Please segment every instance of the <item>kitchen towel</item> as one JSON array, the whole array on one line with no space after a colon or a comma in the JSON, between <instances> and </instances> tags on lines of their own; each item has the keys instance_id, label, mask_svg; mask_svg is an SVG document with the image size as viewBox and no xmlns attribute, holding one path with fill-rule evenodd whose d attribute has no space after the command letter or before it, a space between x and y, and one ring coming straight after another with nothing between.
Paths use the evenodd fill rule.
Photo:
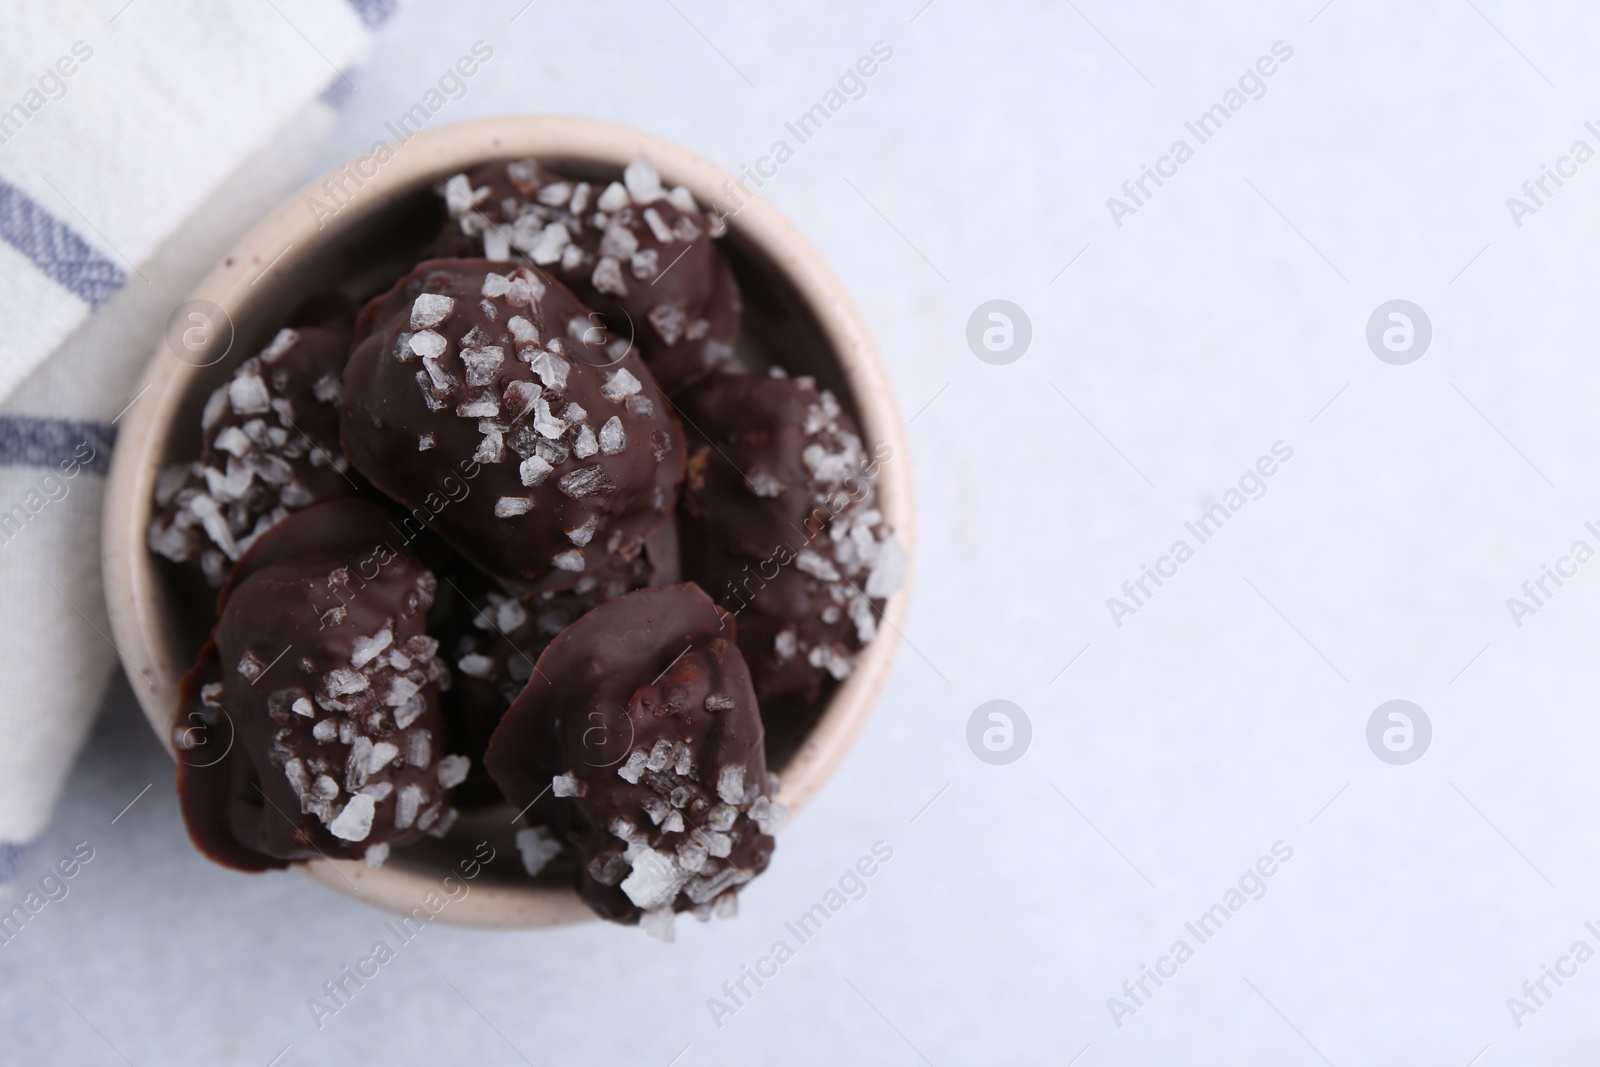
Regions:
<instances>
[{"instance_id":1,"label":"kitchen towel","mask_svg":"<svg viewBox=\"0 0 1600 1067\"><path fill-rule=\"evenodd\" d=\"M106 617L99 568L100 508L117 422L136 398L133 387L173 311L243 231L300 182L370 46L371 31L391 15L398 0L261 0L227 5L201 0L56 0L48 4L10 4L0 38L0 293L6 327L0 334L0 884L13 879L26 861L28 843L43 829L96 711L117 656Z\"/></svg>"}]
</instances>

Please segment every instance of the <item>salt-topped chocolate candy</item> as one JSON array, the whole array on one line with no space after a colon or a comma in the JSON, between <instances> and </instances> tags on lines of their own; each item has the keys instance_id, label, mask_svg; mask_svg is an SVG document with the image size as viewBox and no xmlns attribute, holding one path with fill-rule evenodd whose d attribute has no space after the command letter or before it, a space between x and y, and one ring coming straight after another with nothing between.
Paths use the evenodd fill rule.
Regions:
<instances>
[{"instance_id":1,"label":"salt-topped chocolate candy","mask_svg":"<svg viewBox=\"0 0 1600 1067\"><path fill-rule=\"evenodd\" d=\"M604 570L585 576L572 589L542 592L523 597L476 571L458 567L440 593L435 631L442 640L441 655L453 669L453 686L440 698L452 729L452 750L465 752L474 761L471 775L456 796L457 805L466 809L504 799L481 767L482 756L503 714L524 687L540 654L561 631L596 606L633 590L680 581L675 524L669 521L648 540L642 551L629 560L616 556Z\"/></svg>"},{"instance_id":2,"label":"salt-topped chocolate candy","mask_svg":"<svg viewBox=\"0 0 1600 1067\"><path fill-rule=\"evenodd\" d=\"M738 889L767 867L784 811L771 797L778 787L766 771L762 725L748 671L724 616L699 587L687 584L632 592L595 608L561 633L540 656L533 676L506 714L489 747L485 763L507 798L519 809L547 797L545 810L575 848L582 865L578 892L600 916L624 923L640 922L651 935L670 939L674 913L693 909L701 918L734 913Z\"/></svg>"},{"instance_id":3,"label":"salt-topped chocolate candy","mask_svg":"<svg viewBox=\"0 0 1600 1067\"><path fill-rule=\"evenodd\" d=\"M638 354L592 322L591 313L561 284L540 270L482 260L437 260L422 263L391 290L364 307L346 374L340 430L345 453L354 467L481 570L528 593L569 588L606 568L614 556L630 557L672 513L682 472L683 446L676 418ZM580 356L586 350L606 354L598 367Z\"/></svg>"},{"instance_id":4,"label":"salt-topped chocolate candy","mask_svg":"<svg viewBox=\"0 0 1600 1067\"><path fill-rule=\"evenodd\" d=\"M448 753L437 693L450 677L423 625L437 588L434 576L415 557L388 547L395 537L382 510L367 501L348 499L317 505L294 514L262 536L240 562L222 593L219 622L196 667L185 676L172 738L179 755L179 794L186 822L196 847L221 864L245 870L264 870L319 856L383 862L392 846L410 843L425 833L442 834L454 819L449 792L466 777L468 759Z\"/></svg>"},{"instance_id":5,"label":"salt-topped chocolate candy","mask_svg":"<svg viewBox=\"0 0 1600 1067\"><path fill-rule=\"evenodd\" d=\"M642 157L629 165L620 181L592 182L560 174L530 159L489 164L448 179L441 190L451 218L436 244L440 255L483 256L496 261L522 257L558 276L587 304L602 314L613 331L636 342L663 387L671 394L732 359L743 309L736 278L712 240L726 230L719 215L701 211L686 187L664 188L653 162Z\"/></svg>"},{"instance_id":6,"label":"salt-topped chocolate candy","mask_svg":"<svg viewBox=\"0 0 1600 1067\"><path fill-rule=\"evenodd\" d=\"M874 479L889 454L885 445L868 454L854 422L828 390L818 390L810 378L718 373L688 390L681 400L691 444L681 514L684 573L738 619L740 644L762 699L790 696L815 700L825 677L845 678L853 668L856 654L875 635L882 602L900 586L906 563L905 553L878 509Z\"/></svg>"},{"instance_id":7,"label":"salt-topped chocolate candy","mask_svg":"<svg viewBox=\"0 0 1600 1067\"><path fill-rule=\"evenodd\" d=\"M357 492L338 443L338 409L342 375L355 321L355 305L339 293L316 295L298 308L265 348L242 364L229 381L212 392L202 414L203 450L197 462L170 465L159 477L155 497L157 512L147 533L150 549L174 561L199 565L210 585L221 586L234 563L265 530L298 508Z\"/></svg>"}]
</instances>

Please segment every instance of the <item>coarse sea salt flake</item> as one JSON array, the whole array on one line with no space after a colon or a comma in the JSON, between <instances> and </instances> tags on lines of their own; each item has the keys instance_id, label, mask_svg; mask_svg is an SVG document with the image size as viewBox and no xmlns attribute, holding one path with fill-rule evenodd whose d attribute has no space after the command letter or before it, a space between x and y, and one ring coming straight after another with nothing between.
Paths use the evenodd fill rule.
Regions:
<instances>
[{"instance_id":1,"label":"coarse sea salt flake","mask_svg":"<svg viewBox=\"0 0 1600 1067\"><path fill-rule=\"evenodd\" d=\"M544 867L563 850L559 839L549 828L540 826L521 829L516 833L515 840L524 868L530 877L537 877Z\"/></svg>"},{"instance_id":2,"label":"coarse sea salt flake","mask_svg":"<svg viewBox=\"0 0 1600 1067\"><path fill-rule=\"evenodd\" d=\"M656 239L663 244L670 243L675 239L673 230L665 222L654 207L645 209L643 216Z\"/></svg>"},{"instance_id":3,"label":"coarse sea salt flake","mask_svg":"<svg viewBox=\"0 0 1600 1067\"><path fill-rule=\"evenodd\" d=\"M631 784L637 784L640 776L645 768L648 755L643 749L635 749L629 756L627 760L618 770L618 775Z\"/></svg>"},{"instance_id":4,"label":"coarse sea salt flake","mask_svg":"<svg viewBox=\"0 0 1600 1067\"><path fill-rule=\"evenodd\" d=\"M470 760L465 755L448 755L441 758L437 767L437 774L440 784L446 788L452 788L459 785L465 780L470 769Z\"/></svg>"},{"instance_id":5,"label":"coarse sea salt flake","mask_svg":"<svg viewBox=\"0 0 1600 1067\"><path fill-rule=\"evenodd\" d=\"M413 330L428 329L444 321L454 311L455 303L453 298L442 294L422 293L417 296L412 305L409 324Z\"/></svg>"},{"instance_id":6,"label":"coarse sea salt flake","mask_svg":"<svg viewBox=\"0 0 1600 1067\"><path fill-rule=\"evenodd\" d=\"M632 872L619 886L635 905L648 911L670 904L687 878L671 857L647 848L634 859Z\"/></svg>"},{"instance_id":7,"label":"coarse sea salt flake","mask_svg":"<svg viewBox=\"0 0 1600 1067\"><path fill-rule=\"evenodd\" d=\"M601 448L592 427L586 424L581 425L573 441L573 453L579 458L588 458L596 453Z\"/></svg>"},{"instance_id":8,"label":"coarse sea salt flake","mask_svg":"<svg viewBox=\"0 0 1600 1067\"><path fill-rule=\"evenodd\" d=\"M744 788L745 767L741 764L735 764L724 767L720 772L717 784L717 792L720 799L729 804L737 804L742 800Z\"/></svg>"},{"instance_id":9,"label":"coarse sea salt flake","mask_svg":"<svg viewBox=\"0 0 1600 1067\"><path fill-rule=\"evenodd\" d=\"M628 164L624 171L623 180L629 195L634 202L644 204L653 202L666 195L661 186L659 172L651 159L641 156Z\"/></svg>"},{"instance_id":10,"label":"coarse sea salt flake","mask_svg":"<svg viewBox=\"0 0 1600 1067\"><path fill-rule=\"evenodd\" d=\"M413 334L409 342L409 346L412 352L423 357L437 357L443 354L447 346L446 340L442 334L432 330L424 330Z\"/></svg>"},{"instance_id":11,"label":"coarse sea salt flake","mask_svg":"<svg viewBox=\"0 0 1600 1067\"><path fill-rule=\"evenodd\" d=\"M299 340L299 334L292 328L281 328L267 347L258 354L262 362L274 362Z\"/></svg>"},{"instance_id":12,"label":"coarse sea salt flake","mask_svg":"<svg viewBox=\"0 0 1600 1067\"><path fill-rule=\"evenodd\" d=\"M342 840L355 841L365 840L370 833L377 802L370 796L358 794L352 797L337 817L327 825L329 832Z\"/></svg>"},{"instance_id":13,"label":"coarse sea salt flake","mask_svg":"<svg viewBox=\"0 0 1600 1067\"><path fill-rule=\"evenodd\" d=\"M383 769L399 755L399 748L390 742L381 741L374 744L371 753L368 758L367 765L368 774L374 774Z\"/></svg>"},{"instance_id":14,"label":"coarse sea salt flake","mask_svg":"<svg viewBox=\"0 0 1600 1067\"><path fill-rule=\"evenodd\" d=\"M642 387L640 381L625 368L619 368L605 383L601 388L601 394L612 401L619 401L640 391Z\"/></svg>"},{"instance_id":15,"label":"coarse sea salt flake","mask_svg":"<svg viewBox=\"0 0 1600 1067\"><path fill-rule=\"evenodd\" d=\"M253 447L251 440L242 430L234 426L228 426L218 433L213 443L215 447L236 456L242 456Z\"/></svg>"},{"instance_id":16,"label":"coarse sea salt flake","mask_svg":"<svg viewBox=\"0 0 1600 1067\"><path fill-rule=\"evenodd\" d=\"M612 181L597 199L596 206L601 212L616 212L627 206L629 202L628 191L621 182Z\"/></svg>"},{"instance_id":17,"label":"coarse sea salt flake","mask_svg":"<svg viewBox=\"0 0 1600 1067\"><path fill-rule=\"evenodd\" d=\"M365 666L379 654L393 644L393 633L387 626L371 637L359 636L355 640L351 658L351 665L358 668Z\"/></svg>"},{"instance_id":18,"label":"coarse sea salt flake","mask_svg":"<svg viewBox=\"0 0 1600 1067\"><path fill-rule=\"evenodd\" d=\"M590 543L596 530L598 522L598 516L591 514L580 527L569 529L564 531L570 542L580 547L585 547Z\"/></svg>"},{"instance_id":19,"label":"coarse sea salt flake","mask_svg":"<svg viewBox=\"0 0 1600 1067\"><path fill-rule=\"evenodd\" d=\"M413 783L400 788L396 801L395 826L398 830L408 829L414 824L425 794L421 788Z\"/></svg>"},{"instance_id":20,"label":"coarse sea salt flake","mask_svg":"<svg viewBox=\"0 0 1600 1067\"><path fill-rule=\"evenodd\" d=\"M532 455L523 460L519 466L519 476L524 486L536 486L542 483L553 469L552 465L536 455Z\"/></svg>"},{"instance_id":21,"label":"coarse sea salt flake","mask_svg":"<svg viewBox=\"0 0 1600 1067\"><path fill-rule=\"evenodd\" d=\"M619 417L613 416L603 424L598 437L599 448L605 455L614 455L620 452L626 447L627 437Z\"/></svg>"}]
</instances>

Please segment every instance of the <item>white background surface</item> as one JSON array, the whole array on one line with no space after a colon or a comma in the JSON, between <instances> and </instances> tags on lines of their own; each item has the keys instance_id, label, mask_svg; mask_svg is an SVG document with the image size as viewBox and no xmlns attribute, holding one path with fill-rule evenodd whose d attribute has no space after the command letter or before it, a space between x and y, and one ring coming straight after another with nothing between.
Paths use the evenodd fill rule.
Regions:
<instances>
[{"instance_id":1,"label":"white background surface","mask_svg":"<svg viewBox=\"0 0 1600 1067\"><path fill-rule=\"evenodd\" d=\"M82 839L96 858L0 956L0 1062L26 1064L297 1064L1067 1064L1574 1064L1594 1062L1600 1025L1600 962L1589 962L1518 1029L1505 1002L1600 922L1595 633L1600 623L1600 562L1591 562L1518 629L1504 603L1600 518L1593 286L1600 164L1593 161L1518 229L1504 202L1598 120L1600 16L1575 4L1516 5L1499 0L1168 5L1159 15L1105 2L875 5L537 4L419 2L383 30L323 164L363 152L477 38L496 56L436 122L515 111L569 112L623 121L676 140L731 168L753 161L877 39L895 55L763 191L823 250L877 331L911 427L922 527L912 618L882 704L834 781L782 837L772 870L745 893L737 922L681 926L671 946L601 923L547 932L492 934L431 925L319 1032L305 1000L382 935L384 916L291 874L248 878L206 864L183 838L167 761L120 686L28 880ZM1280 39L1295 52L1253 100L1120 230L1104 205ZM1115 627L1105 604L1280 439L1294 457L1139 613ZM880 839L895 853L850 905L719 1030L706 1005ZM1294 857L1120 1029L1106 1003L1158 956L1280 839ZM1433 346L1409 367L1380 363L1363 339L1371 311L1394 297L1417 301L1433 320ZM1417 701L1433 722L1432 748L1412 766L1386 766L1366 746L1367 716L1392 697ZM1011 766L984 765L966 747L967 716L991 698L1015 700L1032 718L1032 747ZM1033 346L1009 367L980 363L963 340L968 314L996 296L1027 309Z\"/></svg>"}]
</instances>

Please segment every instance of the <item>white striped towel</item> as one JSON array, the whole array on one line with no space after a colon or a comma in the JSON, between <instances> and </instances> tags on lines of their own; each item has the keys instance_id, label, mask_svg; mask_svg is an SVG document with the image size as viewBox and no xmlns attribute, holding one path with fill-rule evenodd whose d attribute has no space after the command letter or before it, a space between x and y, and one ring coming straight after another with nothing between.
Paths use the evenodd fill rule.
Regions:
<instances>
[{"instance_id":1,"label":"white striped towel","mask_svg":"<svg viewBox=\"0 0 1600 1067\"><path fill-rule=\"evenodd\" d=\"M388 17L398 0L268 0L264 3L222 4L199 0L55 0L9 5L0 37L0 279L9 325L0 339L0 884L12 879L25 861L27 844L43 829L96 710L116 655L110 641L99 575L100 504L117 421L169 315L245 229L299 183L370 45L370 30Z\"/></svg>"}]
</instances>

